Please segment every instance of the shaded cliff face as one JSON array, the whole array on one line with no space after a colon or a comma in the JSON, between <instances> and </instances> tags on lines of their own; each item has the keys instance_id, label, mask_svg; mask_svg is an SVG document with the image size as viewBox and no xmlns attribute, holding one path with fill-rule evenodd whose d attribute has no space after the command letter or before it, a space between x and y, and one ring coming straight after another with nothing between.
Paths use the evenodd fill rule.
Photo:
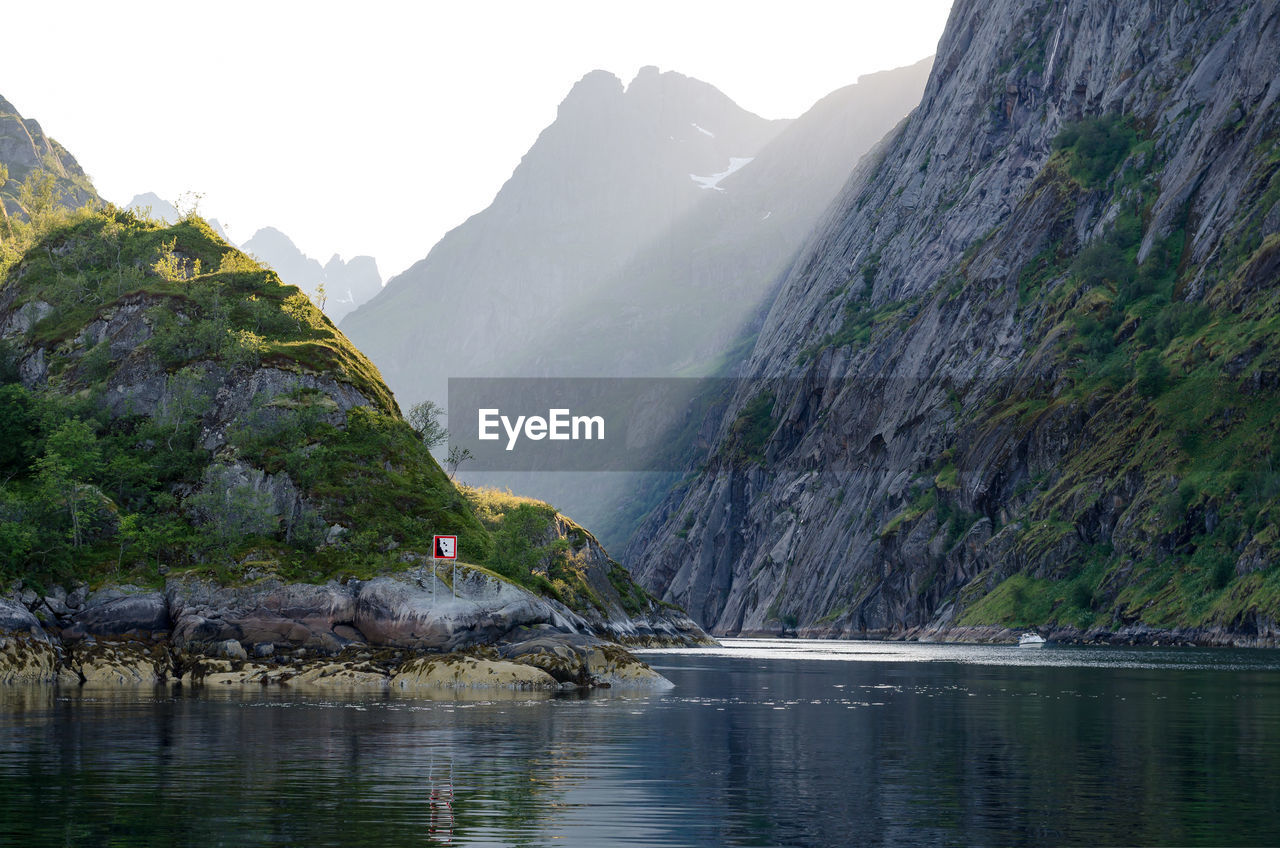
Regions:
<instances>
[{"instance_id":1,"label":"shaded cliff face","mask_svg":"<svg viewBox=\"0 0 1280 848\"><path fill-rule=\"evenodd\" d=\"M98 196L86 175L72 155L55 140L47 137L36 120L23 118L12 104L0 96L0 165L7 169L8 180L0 186L0 200L7 214L25 217L32 211L25 208L30 201L22 201L20 185L34 175L47 174L52 192L51 200L59 206L77 207L85 203L99 201Z\"/></svg>"},{"instance_id":2,"label":"shaded cliff face","mask_svg":"<svg viewBox=\"0 0 1280 848\"><path fill-rule=\"evenodd\" d=\"M959 625L1061 623L1084 629L1189 625L1264 631L1276 619L1277 483L1270 464L1276 438L1275 309L1280 221L1276 99L1280 28L1274 4L975 2L955 5L920 107L863 164L778 293L751 356L753 383L740 393L701 472L668 498L624 558L650 588L681 604L712 631L769 630L788 623L830 634L910 633ZM764 415L760 462L734 460L735 423Z\"/></svg>"}]
</instances>

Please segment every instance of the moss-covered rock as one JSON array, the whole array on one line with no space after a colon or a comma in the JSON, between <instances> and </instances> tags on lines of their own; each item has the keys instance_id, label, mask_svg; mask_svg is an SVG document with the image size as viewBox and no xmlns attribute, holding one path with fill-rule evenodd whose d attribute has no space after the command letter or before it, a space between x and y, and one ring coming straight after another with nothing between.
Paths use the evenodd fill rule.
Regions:
<instances>
[{"instance_id":1,"label":"moss-covered rock","mask_svg":"<svg viewBox=\"0 0 1280 848\"><path fill-rule=\"evenodd\" d=\"M480 658L461 654L450 654L437 657L424 657L408 661L391 679L390 686L403 690L422 688L485 689L552 689L558 686L556 679L546 672L530 665L501 660Z\"/></svg>"}]
</instances>

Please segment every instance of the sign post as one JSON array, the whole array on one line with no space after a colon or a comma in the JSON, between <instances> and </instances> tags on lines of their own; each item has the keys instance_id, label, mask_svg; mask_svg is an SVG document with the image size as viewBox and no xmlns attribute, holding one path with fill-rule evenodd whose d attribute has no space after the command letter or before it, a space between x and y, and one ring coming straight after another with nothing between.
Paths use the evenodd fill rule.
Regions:
<instances>
[{"instance_id":1,"label":"sign post","mask_svg":"<svg viewBox=\"0 0 1280 848\"><path fill-rule=\"evenodd\" d=\"M453 591L453 595L456 599L456 572L457 550L457 535L434 535L433 540L433 576L434 578L437 560L444 559L452 562L451 587Z\"/></svg>"}]
</instances>

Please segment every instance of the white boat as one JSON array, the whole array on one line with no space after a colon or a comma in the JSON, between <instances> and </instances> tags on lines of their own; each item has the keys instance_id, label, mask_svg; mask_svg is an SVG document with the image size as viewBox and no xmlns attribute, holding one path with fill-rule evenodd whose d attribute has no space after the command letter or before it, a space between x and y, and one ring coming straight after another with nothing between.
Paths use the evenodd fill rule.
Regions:
<instances>
[{"instance_id":1,"label":"white boat","mask_svg":"<svg viewBox=\"0 0 1280 848\"><path fill-rule=\"evenodd\" d=\"M1022 634L1018 643L1019 647L1042 647L1046 644L1046 640L1039 635L1033 632L1027 632Z\"/></svg>"}]
</instances>

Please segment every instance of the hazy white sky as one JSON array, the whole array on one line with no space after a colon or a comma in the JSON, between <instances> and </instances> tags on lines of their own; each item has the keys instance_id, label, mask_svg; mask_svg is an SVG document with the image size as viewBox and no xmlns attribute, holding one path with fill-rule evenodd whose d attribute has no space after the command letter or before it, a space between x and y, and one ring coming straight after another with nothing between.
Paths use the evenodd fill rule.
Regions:
<instances>
[{"instance_id":1,"label":"hazy white sky","mask_svg":"<svg viewBox=\"0 0 1280 848\"><path fill-rule=\"evenodd\" d=\"M201 212L227 223L232 239L244 241L260 226L275 225L322 263L333 253L375 255L386 278L424 256L441 235L487 205L576 80L594 68L609 70L628 83L641 66L652 64L710 82L748 110L769 118L796 117L820 97L868 72L901 66L933 53L952 0L736 2L669 0L569 2L378 2L140 2L78 2L7 4L0 61L0 93L73 152L105 198L121 204L147 190L171 200L186 191L202 192Z\"/></svg>"}]
</instances>

